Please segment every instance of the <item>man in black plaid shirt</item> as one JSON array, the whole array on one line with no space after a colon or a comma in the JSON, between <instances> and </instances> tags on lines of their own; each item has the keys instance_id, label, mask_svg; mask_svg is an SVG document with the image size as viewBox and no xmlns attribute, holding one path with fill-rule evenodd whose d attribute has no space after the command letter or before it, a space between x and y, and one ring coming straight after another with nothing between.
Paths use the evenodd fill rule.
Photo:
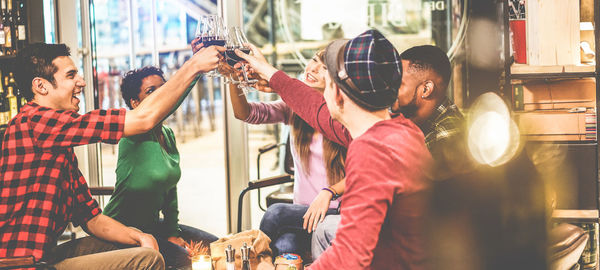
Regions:
<instances>
[{"instance_id":1,"label":"man in black plaid shirt","mask_svg":"<svg viewBox=\"0 0 600 270\"><path fill-rule=\"evenodd\" d=\"M164 269L164 262L155 239L150 235L125 226L109 217L102 215L97 203L91 196L86 182L78 168L77 159L73 151L73 146L100 142L117 143L120 138L147 132L166 117L198 74L216 68L223 48L214 46L203 49L197 53L166 83L131 112L124 109L94 110L82 115L78 114L79 106L79 95L86 85L70 57L69 48L63 44L49 44L37 43L23 49L17 56L17 69L15 73L18 85L28 102L10 122L4 135L0 165L0 258L30 256L47 261L57 269ZM68 222L80 225L91 235L56 246L58 236L62 234Z\"/></svg>"},{"instance_id":2,"label":"man in black plaid shirt","mask_svg":"<svg viewBox=\"0 0 600 270\"><path fill-rule=\"evenodd\" d=\"M436 46L424 45L410 48L404 51L401 55L403 66L403 77L402 84L399 90L398 99L391 109L394 114L401 113L419 126L425 135L425 142L434 159L435 165L434 171L435 179L441 180L473 169L475 164L467 151L466 140L466 124L463 116L456 105L447 97L447 90L451 75L451 65L446 53Z\"/></svg>"}]
</instances>

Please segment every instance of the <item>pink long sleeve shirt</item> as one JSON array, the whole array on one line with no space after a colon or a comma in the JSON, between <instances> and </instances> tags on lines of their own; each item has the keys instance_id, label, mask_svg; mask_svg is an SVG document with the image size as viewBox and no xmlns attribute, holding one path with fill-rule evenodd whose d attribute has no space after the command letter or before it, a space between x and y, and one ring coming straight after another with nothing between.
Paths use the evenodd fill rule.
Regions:
<instances>
[{"instance_id":1,"label":"pink long sleeve shirt","mask_svg":"<svg viewBox=\"0 0 600 270\"><path fill-rule=\"evenodd\" d=\"M427 198L427 181L429 176L425 170L432 162L431 157L425 145L423 134L413 122L401 116L388 120L378 122L362 135L353 141L346 129L338 122L332 120L322 96L316 94L305 84L289 77L284 72L278 72L270 79L270 86L278 92L287 105L312 126L327 137L343 145L347 145L346 173L347 179L343 206L341 212L341 221L332 244L310 267L310 269L426 269L424 222Z\"/></svg>"},{"instance_id":2,"label":"pink long sleeve shirt","mask_svg":"<svg viewBox=\"0 0 600 270\"><path fill-rule=\"evenodd\" d=\"M309 146L310 150L309 163L302 166L300 158L295 148L293 134L290 134L291 152L294 164L294 203L308 206L322 189L329 186L327 179L327 174L323 157L323 138L321 134L315 133ZM243 121L252 124L264 124L281 123L288 124L292 111L283 101L277 101L270 103L264 103L260 102L254 103L249 103L250 107L250 115ZM337 208L339 203L337 200L330 203L330 208ZM308 172L303 168L309 168Z\"/></svg>"}]
</instances>

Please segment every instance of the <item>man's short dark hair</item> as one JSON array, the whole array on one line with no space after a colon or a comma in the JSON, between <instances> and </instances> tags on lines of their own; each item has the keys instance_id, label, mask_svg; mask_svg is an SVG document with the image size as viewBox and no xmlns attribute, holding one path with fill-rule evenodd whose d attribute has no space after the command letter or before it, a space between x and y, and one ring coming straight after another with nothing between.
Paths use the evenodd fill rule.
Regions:
<instances>
[{"instance_id":1,"label":"man's short dark hair","mask_svg":"<svg viewBox=\"0 0 600 270\"><path fill-rule=\"evenodd\" d=\"M410 67L419 70L431 70L438 74L443 80L444 87L447 87L451 76L451 65L446 53L438 47L430 45L414 46L406 50L400 56L402 60L406 60L410 62Z\"/></svg>"},{"instance_id":2,"label":"man's short dark hair","mask_svg":"<svg viewBox=\"0 0 600 270\"><path fill-rule=\"evenodd\" d=\"M152 75L157 75L161 77L165 82L164 74L162 70L156 67L152 66L148 66L141 68L132 70L127 72L123 78L121 84L121 90L122 96L125 101L127 106L132 110L131 99L139 100L139 95L141 91L140 87L141 87L143 79Z\"/></svg>"},{"instance_id":3,"label":"man's short dark hair","mask_svg":"<svg viewBox=\"0 0 600 270\"><path fill-rule=\"evenodd\" d=\"M28 46L18 52L16 59L15 79L20 90L23 96L29 101L33 100L34 94L31 87L33 79L37 77L43 78L47 80L55 86L56 86L56 82L54 76L58 69L52 62L55 59L61 56L70 56L70 48L64 44L56 44L36 43Z\"/></svg>"}]
</instances>

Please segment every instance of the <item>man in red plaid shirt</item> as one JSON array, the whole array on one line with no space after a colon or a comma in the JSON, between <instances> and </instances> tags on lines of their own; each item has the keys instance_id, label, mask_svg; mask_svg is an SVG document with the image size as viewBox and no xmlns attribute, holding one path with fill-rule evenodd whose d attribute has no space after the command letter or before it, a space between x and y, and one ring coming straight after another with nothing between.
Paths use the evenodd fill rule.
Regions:
<instances>
[{"instance_id":1,"label":"man in red plaid shirt","mask_svg":"<svg viewBox=\"0 0 600 270\"><path fill-rule=\"evenodd\" d=\"M155 239L150 235L128 227L102 214L97 202L91 197L87 184L79 169L73 146L102 142L116 144L120 138L147 132L166 117L198 74L216 68L223 47L211 46L198 52L166 83L131 111L123 109L95 110L82 115L78 114L80 100L78 96L86 85L70 57L69 48L63 44L49 44L37 43L18 52L16 78L22 93L28 101L19 114L11 120L4 135L0 164L0 258L8 257L33 256L38 260L45 260L59 269L164 269L164 264ZM57 239L70 221L81 227L92 236L79 239L57 246Z\"/></svg>"}]
</instances>

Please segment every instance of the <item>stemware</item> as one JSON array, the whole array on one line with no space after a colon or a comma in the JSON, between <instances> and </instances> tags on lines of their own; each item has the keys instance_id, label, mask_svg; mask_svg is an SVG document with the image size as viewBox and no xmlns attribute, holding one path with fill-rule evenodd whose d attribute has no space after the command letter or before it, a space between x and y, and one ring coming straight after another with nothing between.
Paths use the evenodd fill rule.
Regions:
<instances>
[{"instance_id":1,"label":"stemware","mask_svg":"<svg viewBox=\"0 0 600 270\"><path fill-rule=\"evenodd\" d=\"M203 43L203 47L207 47L215 45L218 46L224 46L226 33L224 26L223 21L221 17L216 15L207 15L201 17L198 23L196 30L196 36ZM211 71L204 74L209 77L219 77L220 75L217 69Z\"/></svg>"},{"instance_id":2,"label":"stemware","mask_svg":"<svg viewBox=\"0 0 600 270\"><path fill-rule=\"evenodd\" d=\"M226 46L226 59L228 64L232 66L239 62L241 63L242 73L243 78L239 81L233 81L233 83L237 83L239 88L243 90L243 94L247 94L251 91L256 89L249 86L258 82L258 80L249 78L248 74L246 70L246 62L235 53L235 49L238 49L247 54L251 53L250 52L250 48L245 45L249 43L241 27L234 27L229 31L228 38L228 42L229 42Z\"/></svg>"}]
</instances>

